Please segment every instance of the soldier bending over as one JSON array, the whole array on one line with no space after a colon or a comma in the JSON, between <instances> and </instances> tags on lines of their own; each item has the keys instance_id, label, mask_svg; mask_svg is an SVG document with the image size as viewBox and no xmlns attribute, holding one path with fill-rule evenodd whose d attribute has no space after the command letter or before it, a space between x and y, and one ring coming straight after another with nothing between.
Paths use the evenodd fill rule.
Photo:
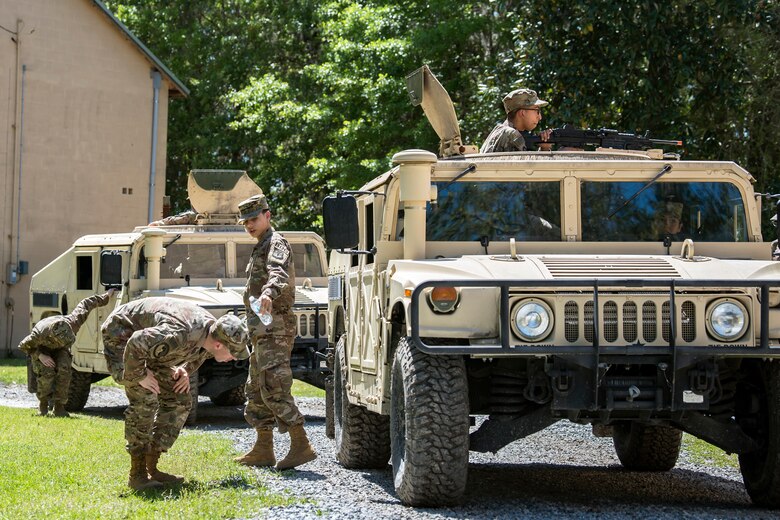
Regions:
<instances>
[{"instance_id":1,"label":"soldier bending over","mask_svg":"<svg viewBox=\"0 0 780 520\"><path fill-rule=\"evenodd\" d=\"M249 358L245 324L236 315L225 315L217 319L197 305L166 298L151 297L134 301L117 308L107 319L102 328L105 355L113 378L124 387L130 404L125 412L125 428L126 448L132 458L128 486L135 490L158 487L163 483L181 483L184 478L158 471L157 466L161 453L168 451L176 440L192 406L189 377L206 359L213 357L219 362Z\"/></svg>"},{"instance_id":2,"label":"soldier bending over","mask_svg":"<svg viewBox=\"0 0 780 520\"><path fill-rule=\"evenodd\" d=\"M71 313L65 316L53 316L40 320L33 328L30 334L21 341L19 348L30 356L33 370L37 379L37 396L39 400L40 415L46 416L48 412L49 402L53 395L54 405L54 415L60 417L70 416L65 409L71 378L71 370L72 356L70 351L80 327L85 323L91 311L96 308L107 304L115 290L111 288L107 293L89 297L81 301Z\"/></svg>"}]
</instances>

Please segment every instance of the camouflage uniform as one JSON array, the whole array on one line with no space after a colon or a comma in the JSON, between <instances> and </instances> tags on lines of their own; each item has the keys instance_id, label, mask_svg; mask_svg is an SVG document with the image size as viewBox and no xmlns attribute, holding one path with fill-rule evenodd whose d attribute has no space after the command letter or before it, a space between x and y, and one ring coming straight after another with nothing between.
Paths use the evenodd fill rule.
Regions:
<instances>
[{"instance_id":1,"label":"camouflage uniform","mask_svg":"<svg viewBox=\"0 0 780 520\"><path fill-rule=\"evenodd\" d=\"M109 368L115 380L123 385L130 404L125 412L125 427L126 449L132 455L156 451L165 452L174 444L192 406L190 393L175 393L173 389L174 381L172 374L175 367L184 366L188 373L194 372L212 354L202 348L216 319L211 314L196 305L167 298L145 298L128 303L115 310L102 326L104 349ZM160 394L156 395L140 386L139 382L146 377L147 369L152 371L159 384Z\"/></svg>"},{"instance_id":2,"label":"camouflage uniform","mask_svg":"<svg viewBox=\"0 0 780 520\"><path fill-rule=\"evenodd\" d=\"M95 295L82 300L71 313L65 316L53 316L39 321L33 328L30 334L19 343L19 348L30 356L33 370L37 379L37 396L41 403L45 404L53 397L54 402L63 405L67 402L69 386L71 378L71 368L72 358L70 349L80 328L86 321L91 311L97 307L106 305L109 300L109 293L101 295ZM48 355L54 359L56 366L52 368L45 366L39 359L40 354Z\"/></svg>"},{"instance_id":3,"label":"camouflage uniform","mask_svg":"<svg viewBox=\"0 0 780 520\"><path fill-rule=\"evenodd\" d=\"M188 211L175 215L166 217L160 220L153 221L148 225L157 226L187 225L196 224L197 216L196 211L188 210Z\"/></svg>"},{"instance_id":4,"label":"camouflage uniform","mask_svg":"<svg viewBox=\"0 0 780 520\"><path fill-rule=\"evenodd\" d=\"M488 136L480 149L480 153L503 152L526 151L527 149L524 138L520 132L514 128L507 119L503 123L497 124Z\"/></svg>"},{"instance_id":5,"label":"camouflage uniform","mask_svg":"<svg viewBox=\"0 0 780 520\"><path fill-rule=\"evenodd\" d=\"M244 414L247 422L258 430L272 430L275 424L279 424L279 430L284 433L292 426L303 425L304 419L297 407L291 394L292 376L290 361L296 330L293 309L295 298L295 275L291 246L283 236L270 227L260 238L254 248L246 270L248 276L244 300L247 310L247 323L250 339L254 348L250 363L250 371L246 386L247 403ZM272 299L272 323L267 327L262 324L259 317L250 309L249 296L258 298L264 294Z\"/></svg>"}]
</instances>

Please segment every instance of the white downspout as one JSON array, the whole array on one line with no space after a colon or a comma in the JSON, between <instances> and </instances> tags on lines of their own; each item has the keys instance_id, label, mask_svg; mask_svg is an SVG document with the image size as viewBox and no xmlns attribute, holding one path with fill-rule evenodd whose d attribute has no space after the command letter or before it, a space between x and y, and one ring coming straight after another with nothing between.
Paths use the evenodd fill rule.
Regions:
<instances>
[{"instance_id":1,"label":"white downspout","mask_svg":"<svg viewBox=\"0 0 780 520\"><path fill-rule=\"evenodd\" d=\"M159 94L161 83L161 75L159 71L153 70L151 74L153 81L153 115L152 126L151 149L151 156L149 190L148 213L147 222L152 222L154 219L156 170L157 150L158 124L159 100Z\"/></svg>"}]
</instances>

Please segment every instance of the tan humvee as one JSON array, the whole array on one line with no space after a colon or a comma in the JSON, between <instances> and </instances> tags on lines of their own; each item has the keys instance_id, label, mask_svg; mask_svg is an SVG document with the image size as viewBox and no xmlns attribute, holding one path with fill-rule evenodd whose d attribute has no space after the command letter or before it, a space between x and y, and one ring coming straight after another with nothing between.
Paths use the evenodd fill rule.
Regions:
<instances>
[{"instance_id":1,"label":"tan humvee","mask_svg":"<svg viewBox=\"0 0 780 520\"><path fill-rule=\"evenodd\" d=\"M197 303L217 317L229 312L241 315L245 312L242 298L246 281L245 267L256 242L237 222L238 202L262 190L242 171L212 170L192 170L187 181L189 198L197 217L196 222L185 225L141 226L128 233L83 236L74 242L73 246L34 275L31 284L31 327L40 319L56 314L67 314L83 298L116 287L120 289L117 297L106 306L93 311L79 333L73 349L73 375L67 409L73 411L82 409L87 401L91 384L109 375L103 352L100 326L115 306L148 296L164 296ZM296 297L295 312L298 319L298 329L291 363L295 377L323 388L329 371L325 365L327 288L325 274L326 258L323 240L314 232L281 232L292 246L296 271ZM248 371L248 361L221 363L210 360L199 369L193 390L221 405L243 404L243 387Z\"/></svg>"},{"instance_id":2,"label":"tan humvee","mask_svg":"<svg viewBox=\"0 0 780 520\"><path fill-rule=\"evenodd\" d=\"M456 502L464 495L469 451L494 452L561 419L592 425L595 435L613 437L617 455L627 469L664 472L677 464L682 430L738 455L746 488L756 505L780 506L780 361L780 263L770 261L770 244L762 240L759 203L750 174L733 162L682 161L659 150L630 152L615 150L478 154L461 144L456 119L447 93L425 67L411 77L412 93L442 138L441 157L420 149L396 153L393 168L352 193L343 192L324 201L325 237L332 251L329 267L330 342L335 345L334 402L337 460L349 468L383 467L391 459L396 490L404 504L439 505Z\"/></svg>"}]
</instances>

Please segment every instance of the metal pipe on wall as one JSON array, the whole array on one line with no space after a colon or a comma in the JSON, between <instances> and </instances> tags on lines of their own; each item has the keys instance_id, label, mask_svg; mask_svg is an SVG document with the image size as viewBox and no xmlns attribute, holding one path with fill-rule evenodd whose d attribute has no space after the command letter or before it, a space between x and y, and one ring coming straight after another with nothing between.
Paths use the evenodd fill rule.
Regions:
<instances>
[{"instance_id":1,"label":"metal pipe on wall","mask_svg":"<svg viewBox=\"0 0 780 520\"><path fill-rule=\"evenodd\" d=\"M151 222L155 220L154 215L154 203L155 193L156 171L157 149L158 121L159 103L159 94L161 83L161 75L159 71L153 70L151 74L153 81L153 106L152 127L151 150L150 178L149 183L149 192L148 213L147 222Z\"/></svg>"}]
</instances>

